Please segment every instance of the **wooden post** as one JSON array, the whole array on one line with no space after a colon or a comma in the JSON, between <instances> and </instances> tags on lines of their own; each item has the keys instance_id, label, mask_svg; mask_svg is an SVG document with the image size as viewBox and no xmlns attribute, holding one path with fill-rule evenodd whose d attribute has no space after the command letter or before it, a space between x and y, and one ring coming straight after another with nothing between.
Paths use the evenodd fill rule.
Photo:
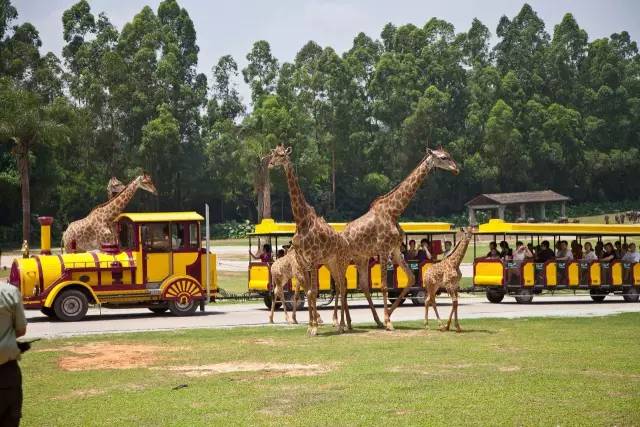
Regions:
<instances>
[{"instance_id":1,"label":"wooden post","mask_svg":"<svg viewBox=\"0 0 640 427\"><path fill-rule=\"evenodd\" d=\"M498 209L498 215L499 219L504 220L505 216L505 206L499 206Z\"/></svg>"},{"instance_id":2,"label":"wooden post","mask_svg":"<svg viewBox=\"0 0 640 427\"><path fill-rule=\"evenodd\" d=\"M475 211L473 207L469 206L468 208L468 212L469 224L472 226L476 226L477 224L477 220L475 215Z\"/></svg>"},{"instance_id":3,"label":"wooden post","mask_svg":"<svg viewBox=\"0 0 640 427\"><path fill-rule=\"evenodd\" d=\"M566 203L564 200L561 204L561 217L566 217Z\"/></svg>"},{"instance_id":4,"label":"wooden post","mask_svg":"<svg viewBox=\"0 0 640 427\"><path fill-rule=\"evenodd\" d=\"M546 205L544 202L540 204L540 218L541 220L545 220L546 218Z\"/></svg>"},{"instance_id":5,"label":"wooden post","mask_svg":"<svg viewBox=\"0 0 640 427\"><path fill-rule=\"evenodd\" d=\"M520 218L523 218L521 219L526 220L526 206L523 202L521 205L520 203Z\"/></svg>"}]
</instances>

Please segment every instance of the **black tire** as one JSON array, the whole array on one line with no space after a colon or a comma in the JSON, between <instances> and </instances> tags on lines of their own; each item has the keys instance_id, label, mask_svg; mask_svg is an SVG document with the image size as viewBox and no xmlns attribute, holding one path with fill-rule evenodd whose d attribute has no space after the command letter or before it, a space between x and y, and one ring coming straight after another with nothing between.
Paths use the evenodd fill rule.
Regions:
<instances>
[{"instance_id":1,"label":"black tire","mask_svg":"<svg viewBox=\"0 0 640 427\"><path fill-rule=\"evenodd\" d=\"M605 300L607 293L606 291L602 291L599 289L590 289L590 295L591 299L595 302L602 302Z\"/></svg>"},{"instance_id":2,"label":"black tire","mask_svg":"<svg viewBox=\"0 0 640 427\"><path fill-rule=\"evenodd\" d=\"M78 321L84 318L88 309L88 302L87 297L84 292L76 289L68 289L61 292L56 298L53 305L53 309L56 317L62 321Z\"/></svg>"},{"instance_id":3,"label":"black tire","mask_svg":"<svg viewBox=\"0 0 640 427\"><path fill-rule=\"evenodd\" d=\"M272 297L270 294L269 296L265 296L263 299L265 306L269 309L271 309L272 301ZM282 304L279 300L277 303L276 301L275 309L278 310L281 308Z\"/></svg>"},{"instance_id":4,"label":"black tire","mask_svg":"<svg viewBox=\"0 0 640 427\"><path fill-rule=\"evenodd\" d=\"M626 302L637 302L640 298L640 291L638 288L634 287L630 287L624 290L623 297Z\"/></svg>"},{"instance_id":5,"label":"black tire","mask_svg":"<svg viewBox=\"0 0 640 427\"><path fill-rule=\"evenodd\" d=\"M41 312L51 319L57 319L55 312L53 308L54 307L43 307L41 310Z\"/></svg>"},{"instance_id":6,"label":"black tire","mask_svg":"<svg viewBox=\"0 0 640 427\"><path fill-rule=\"evenodd\" d=\"M176 316L189 316L194 314L199 305L198 301L192 299L183 304L176 300L169 301L168 307L172 314Z\"/></svg>"},{"instance_id":7,"label":"black tire","mask_svg":"<svg viewBox=\"0 0 640 427\"><path fill-rule=\"evenodd\" d=\"M162 314L166 312L169 309L168 306L157 306L155 307L149 307L148 309L152 312L156 314Z\"/></svg>"},{"instance_id":8,"label":"black tire","mask_svg":"<svg viewBox=\"0 0 640 427\"><path fill-rule=\"evenodd\" d=\"M411 298L412 304L418 306L422 306L425 304L426 294L424 290L418 290L413 294Z\"/></svg>"},{"instance_id":9,"label":"black tire","mask_svg":"<svg viewBox=\"0 0 640 427\"><path fill-rule=\"evenodd\" d=\"M492 303L497 304L503 301L505 294L503 291L492 289L487 289L486 293L486 297L488 301Z\"/></svg>"},{"instance_id":10,"label":"black tire","mask_svg":"<svg viewBox=\"0 0 640 427\"><path fill-rule=\"evenodd\" d=\"M294 301L294 294L290 292L285 292L285 303L287 310L292 311L293 311ZM299 293L298 295L298 299L296 309L296 311L301 311L304 309L305 303L305 297L304 293Z\"/></svg>"},{"instance_id":11,"label":"black tire","mask_svg":"<svg viewBox=\"0 0 640 427\"><path fill-rule=\"evenodd\" d=\"M526 304L530 303L533 299L533 293L531 289L523 288L520 288L515 296L516 302L520 304Z\"/></svg>"},{"instance_id":12,"label":"black tire","mask_svg":"<svg viewBox=\"0 0 640 427\"><path fill-rule=\"evenodd\" d=\"M399 298L396 296L392 296L394 297L389 296L388 299L388 301L389 305L393 305ZM399 303L398 306L402 306L406 301L406 298L402 298Z\"/></svg>"}]
</instances>

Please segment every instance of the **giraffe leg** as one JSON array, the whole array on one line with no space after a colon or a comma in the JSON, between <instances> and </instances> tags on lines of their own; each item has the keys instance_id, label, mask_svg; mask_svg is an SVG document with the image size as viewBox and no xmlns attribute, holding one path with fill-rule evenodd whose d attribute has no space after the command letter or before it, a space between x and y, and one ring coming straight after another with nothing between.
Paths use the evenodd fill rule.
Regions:
<instances>
[{"instance_id":1,"label":"giraffe leg","mask_svg":"<svg viewBox=\"0 0 640 427\"><path fill-rule=\"evenodd\" d=\"M380 254L379 258L380 262L381 280L381 290L383 297L384 319L385 328L388 330L394 330L393 326L390 320L390 315L388 307L388 300L387 277L387 268L388 254Z\"/></svg>"},{"instance_id":2,"label":"giraffe leg","mask_svg":"<svg viewBox=\"0 0 640 427\"><path fill-rule=\"evenodd\" d=\"M454 318L455 322L456 332L462 332L458 319L458 291L456 288L454 291Z\"/></svg>"},{"instance_id":3,"label":"giraffe leg","mask_svg":"<svg viewBox=\"0 0 640 427\"><path fill-rule=\"evenodd\" d=\"M438 322L439 327L441 327L441 319L439 315L437 308L436 295L438 287L437 284L433 283L429 293L429 302L431 306L433 306L434 311Z\"/></svg>"},{"instance_id":4,"label":"giraffe leg","mask_svg":"<svg viewBox=\"0 0 640 427\"><path fill-rule=\"evenodd\" d=\"M294 298L292 312L292 323L294 324L298 324L296 316L297 311L298 295L300 290L300 286L299 282L298 282L295 287L294 292Z\"/></svg>"},{"instance_id":5,"label":"giraffe leg","mask_svg":"<svg viewBox=\"0 0 640 427\"><path fill-rule=\"evenodd\" d=\"M269 316L269 323L273 324L274 322L274 315L276 303L277 295L276 289L277 291L277 283L274 287L271 304L271 308Z\"/></svg>"},{"instance_id":6,"label":"giraffe leg","mask_svg":"<svg viewBox=\"0 0 640 427\"><path fill-rule=\"evenodd\" d=\"M285 317L286 320L288 324L291 324L291 321L290 316L287 310L286 297L285 299L284 288L284 283L283 285L279 287L279 294L283 309Z\"/></svg>"},{"instance_id":7,"label":"giraffe leg","mask_svg":"<svg viewBox=\"0 0 640 427\"><path fill-rule=\"evenodd\" d=\"M337 328L338 324L338 318L337 313L339 304L339 300L340 296L336 283L336 285L334 288L334 306L332 318L332 326Z\"/></svg>"},{"instance_id":8,"label":"giraffe leg","mask_svg":"<svg viewBox=\"0 0 640 427\"><path fill-rule=\"evenodd\" d=\"M393 254L392 253L394 263L400 267L404 272L407 276L409 281L406 287L402 290L400 295L389 309L389 314L391 315L395 309L399 306L401 302L411 290L411 289L415 284L415 278L413 272L408 265L404 259L401 253L399 248L395 248Z\"/></svg>"},{"instance_id":9,"label":"giraffe leg","mask_svg":"<svg viewBox=\"0 0 640 427\"><path fill-rule=\"evenodd\" d=\"M456 298L455 300L453 295L450 291L449 294L452 300L452 307L449 316L448 321L445 327L440 330L446 331L449 331L452 320L453 315L455 310L457 306L457 300Z\"/></svg>"},{"instance_id":10,"label":"giraffe leg","mask_svg":"<svg viewBox=\"0 0 640 427\"><path fill-rule=\"evenodd\" d=\"M308 296L309 312L309 321L308 336L317 336L317 313L316 298L318 286L318 272L316 268L311 268L310 275Z\"/></svg>"},{"instance_id":11,"label":"giraffe leg","mask_svg":"<svg viewBox=\"0 0 640 427\"><path fill-rule=\"evenodd\" d=\"M338 332L340 333L344 332L345 327L346 297L346 281L345 276L346 272L346 268L337 262L331 262L328 266L336 287L336 308L338 303L338 298L340 301L340 322L338 328Z\"/></svg>"},{"instance_id":12,"label":"giraffe leg","mask_svg":"<svg viewBox=\"0 0 640 427\"><path fill-rule=\"evenodd\" d=\"M378 327L381 328L385 326L380 320L372 300L368 282L369 274L368 262L366 259L364 262L360 262L357 264L358 278L358 285L360 289L364 294L367 301L370 309L372 313L373 318Z\"/></svg>"}]
</instances>

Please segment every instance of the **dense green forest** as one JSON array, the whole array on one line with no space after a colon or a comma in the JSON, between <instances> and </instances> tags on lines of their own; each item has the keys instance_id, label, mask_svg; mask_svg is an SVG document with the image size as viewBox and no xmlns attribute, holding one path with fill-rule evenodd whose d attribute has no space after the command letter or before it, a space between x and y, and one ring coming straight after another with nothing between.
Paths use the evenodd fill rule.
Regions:
<instances>
[{"instance_id":1,"label":"dense green forest","mask_svg":"<svg viewBox=\"0 0 640 427\"><path fill-rule=\"evenodd\" d=\"M271 171L270 185L260 158L279 142L293 146L292 156L309 201L330 219L350 219L364 212L373 198L402 179L424 155L425 147L444 146L459 162L463 171L457 177L441 172L431 176L405 214L408 219L460 213L465 202L480 192L520 191L550 188L583 202L621 201L639 195L640 143L640 58L636 44L625 30L593 41L569 12L550 30L527 3L515 17L502 17L495 28L496 44L491 46L491 29L476 19L463 31L440 19L398 26L386 24L379 35L354 34L352 48L342 53L310 41L302 45L293 62L282 62L273 56L268 41L258 40L247 54L248 66L239 70L235 58L223 55L208 75L197 73L199 51L196 31L188 13L174 0L164 0L155 11L146 6L121 29L113 27L107 15L94 11L82 0L62 14L64 47L61 57L40 51L41 42L37 29L29 23L14 25L19 12L8 0L0 2L0 239L19 241L23 217L32 223L36 214L54 215L58 226L81 217L106 198L106 183L113 174L125 181L145 169L152 175L160 195L139 194L132 209L201 209L205 201L211 205L214 221L258 219L258 213L269 209L269 201L257 196L270 193L273 218L292 218L282 171ZM241 77L251 88L251 99L240 99L237 83Z\"/></svg>"}]
</instances>

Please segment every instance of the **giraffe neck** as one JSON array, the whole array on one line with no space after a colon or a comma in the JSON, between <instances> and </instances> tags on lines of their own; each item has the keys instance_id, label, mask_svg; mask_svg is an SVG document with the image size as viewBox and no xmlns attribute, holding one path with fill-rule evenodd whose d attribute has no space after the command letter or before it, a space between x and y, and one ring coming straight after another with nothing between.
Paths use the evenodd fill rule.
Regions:
<instances>
[{"instance_id":1,"label":"giraffe neck","mask_svg":"<svg viewBox=\"0 0 640 427\"><path fill-rule=\"evenodd\" d=\"M427 155L409 175L391 191L385 195L380 197L373 202L371 208L375 207L384 211L397 220L404 211L414 196L420 186L433 167L433 159L431 155Z\"/></svg>"},{"instance_id":2,"label":"giraffe neck","mask_svg":"<svg viewBox=\"0 0 640 427\"><path fill-rule=\"evenodd\" d=\"M468 246L470 242L470 238L464 237L451 254L447 259L452 265L458 266L460 265L465 254Z\"/></svg>"},{"instance_id":3,"label":"giraffe neck","mask_svg":"<svg viewBox=\"0 0 640 427\"><path fill-rule=\"evenodd\" d=\"M299 229L304 218L309 213L311 208L308 204L299 186L298 180L293 169L293 164L288 160L284 165L284 169L286 174L290 199L295 222Z\"/></svg>"},{"instance_id":4,"label":"giraffe neck","mask_svg":"<svg viewBox=\"0 0 640 427\"><path fill-rule=\"evenodd\" d=\"M138 177L128 184L126 188L100 208L106 215L106 218L111 222L121 213L122 213L135 194L139 186L142 177Z\"/></svg>"}]
</instances>

